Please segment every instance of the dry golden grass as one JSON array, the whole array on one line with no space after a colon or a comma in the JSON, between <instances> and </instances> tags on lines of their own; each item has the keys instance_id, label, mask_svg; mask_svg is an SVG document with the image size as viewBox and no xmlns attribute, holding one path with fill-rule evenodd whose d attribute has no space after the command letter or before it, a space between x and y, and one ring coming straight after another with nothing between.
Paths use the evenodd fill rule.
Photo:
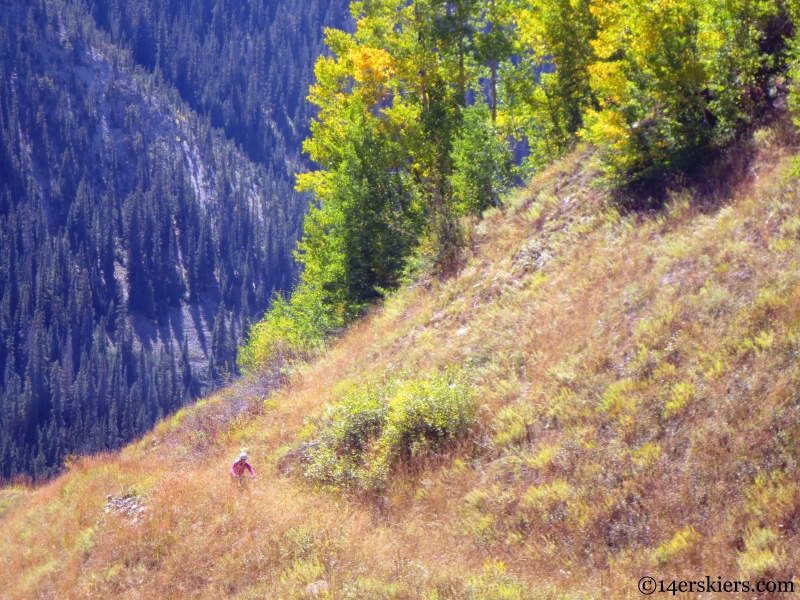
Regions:
<instances>
[{"instance_id":1,"label":"dry golden grass","mask_svg":"<svg viewBox=\"0 0 800 600\"><path fill-rule=\"evenodd\" d=\"M776 127L756 134L754 162L739 165L738 183L724 194L674 192L665 210L622 215L592 184L591 153L577 152L520 192L505 212L494 212L473 227L473 251L459 275L446 281L425 280L398 293L311 364L302 367L282 390L265 398L259 382L244 382L170 419L118 455L83 458L52 483L35 490L0 490L0 598L305 598L310 583L324 579L332 598L634 598L639 578L793 579L800 554L800 498L797 445L800 438L800 180L791 176L792 153ZM316 490L284 465L283 456L313 435L315 419L348 388L382 372L421 375L453 365L465 366L480 397L482 427L473 439L395 474L384 497L357 497ZM246 445L259 477L242 491L228 480L229 462ZM106 508L106 496L138 496L146 509L136 518Z\"/></svg>"}]
</instances>

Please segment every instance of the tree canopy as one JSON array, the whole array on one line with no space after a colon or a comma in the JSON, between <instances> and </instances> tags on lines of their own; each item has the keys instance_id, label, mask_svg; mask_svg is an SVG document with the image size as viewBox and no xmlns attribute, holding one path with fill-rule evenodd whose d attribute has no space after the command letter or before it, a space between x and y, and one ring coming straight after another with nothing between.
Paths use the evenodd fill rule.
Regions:
<instances>
[{"instance_id":1,"label":"tree canopy","mask_svg":"<svg viewBox=\"0 0 800 600\"><path fill-rule=\"evenodd\" d=\"M296 258L306 266L290 302L283 302L254 329L242 358L246 367L255 367L287 348L287 331L294 330L289 352L301 352L318 344L400 283L411 255L429 256L435 270L446 273L454 266L463 237L460 218L497 206L516 178L537 171L581 141L592 145L609 185L624 186L676 171L729 144L782 96L800 48L794 38L797 0L428 0L369 0L350 4L356 32L327 29L328 54L318 58L309 100L320 108L303 148L319 168L298 178L298 189L312 192L317 203L308 216Z\"/></svg>"}]
</instances>

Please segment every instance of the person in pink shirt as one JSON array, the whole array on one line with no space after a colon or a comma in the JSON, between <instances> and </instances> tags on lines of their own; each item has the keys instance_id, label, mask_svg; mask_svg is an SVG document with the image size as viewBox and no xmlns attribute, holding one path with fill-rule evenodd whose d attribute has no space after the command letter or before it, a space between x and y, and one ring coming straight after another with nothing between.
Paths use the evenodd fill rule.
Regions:
<instances>
[{"instance_id":1,"label":"person in pink shirt","mask_svg":"<svg viewBox=\"0 0 800 600\"><path fill-rule=\"evenodd\" d=\"M245 470L249 471L251 478L255 478L254 471L247 461L248 456L244 451L239 455L239 459L234 462L231 467L230 472L233 477L237 479L241 479L245 472Z\"/></svg>"}]
</instances>

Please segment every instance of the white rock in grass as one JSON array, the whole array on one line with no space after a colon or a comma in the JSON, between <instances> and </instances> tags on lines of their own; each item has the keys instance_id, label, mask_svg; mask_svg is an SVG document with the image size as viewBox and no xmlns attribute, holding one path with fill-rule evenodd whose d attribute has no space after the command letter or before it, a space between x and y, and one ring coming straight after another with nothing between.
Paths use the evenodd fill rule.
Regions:
<instances>
[{"instance_id":1,"label":"white rock in grass","mask_svg":"<svg viewBox=\"0 0 800 600\"><path fill-rule=\"evenodd\" d=\"M321 598L326 596L329 592L329 587L328 583L324 580L318 580L311 583L306 587L305 594L307 598Z\"/></svg>"}]
</instances>

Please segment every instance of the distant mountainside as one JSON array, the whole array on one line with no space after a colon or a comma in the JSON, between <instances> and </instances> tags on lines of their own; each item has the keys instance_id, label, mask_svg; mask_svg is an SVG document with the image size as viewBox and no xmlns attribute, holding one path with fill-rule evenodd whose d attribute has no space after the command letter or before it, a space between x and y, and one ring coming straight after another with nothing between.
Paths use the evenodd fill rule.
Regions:
<instances>
[{"instance_id":1,"label":"distant mountainside","mask_svg":"<svg viewBox=\"0 0 800 600\"><path fill-rule=\"evenodd\" d=\"M293 191L293 172L301 166L299 143L310 119L302 100L321 38L323 18L307 20L334 8L309 7L303 19L276 6L248 4L239 11L223 2L124 3L0 0L0 389L0 480L25 473L40 478L55 471L67 455L119 447L171 412L236 371L236 348L249 321L265 311L274 292L288 292L298 272L291 253L300 230L308 199ZM251 100L239 102L244 89Z\"/></svg>"},{"instance_id":2,"label":"distant mountainside","mask_svg":"<svg viewBox=\"0 0 800 600\"><path fill-rule=\"evenodd\" d=\"M345 28L349 18L348 1L340 0L85 0L87 8L101 28L109 33L114 44L130 49L136 63L155 73L175 87L194 110L209 117L213 126L224 129L227 136L237 142L253 161L269 164L277 177L290 175L297 165L307 163L301 156L301 143L308 135L313 106L304 99L314 79L314 61L325 49L322 33L325 27Z\"/></svg>"}]
</instances>

